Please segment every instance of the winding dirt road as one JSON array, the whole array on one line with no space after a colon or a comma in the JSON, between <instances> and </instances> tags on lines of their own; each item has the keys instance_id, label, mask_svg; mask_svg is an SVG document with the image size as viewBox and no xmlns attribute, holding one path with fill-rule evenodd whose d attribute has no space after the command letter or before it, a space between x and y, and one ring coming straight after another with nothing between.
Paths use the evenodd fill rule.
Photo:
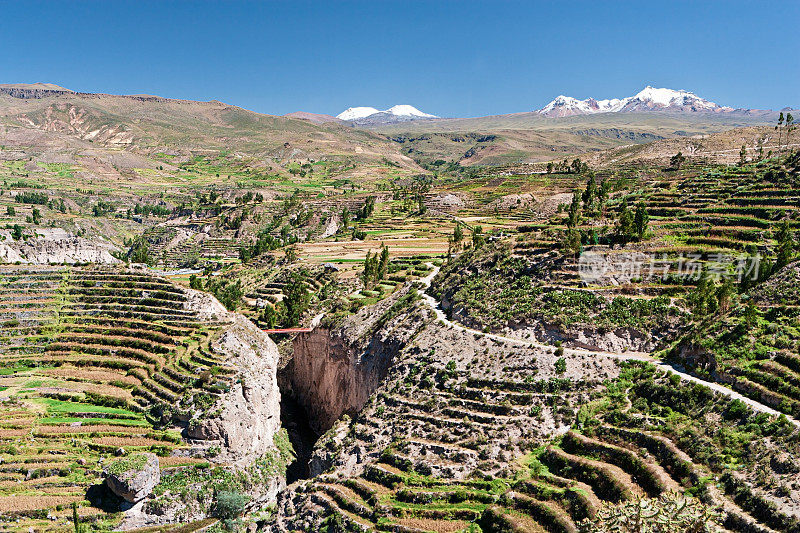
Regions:
<instances>
[{"instance_id":1,"label":"winding dirt road","mask_svg":"<svg viewBox=\"0 0 800 533\"><path fill-rule=\"evenodd\" d=\"M623 360L636 360L647 361L662 370L676 374L684 381L701 384L718 393L733 399L737 399L749 406L755 411L776 416L783 414L768 406L754 400L718 383L710 382L687 373L682 367L659 360L644 352L629 352L621 353L571 348L564 348L565 354L579 354L613 358ZM552 345L529 340L510 337L492 333L488 333L467 327L449 319L441 307L440 302L426 292L440 268L430 263L426 264L433 269L431 273L419 280L424 288L418 291L423 299L434 312L439 320L452 328L462 331L503 342L514 343L544 349L553 349ZM800 421L785 415L788 420L796 427L800 428Z\"/></svg>"}]
</instances>

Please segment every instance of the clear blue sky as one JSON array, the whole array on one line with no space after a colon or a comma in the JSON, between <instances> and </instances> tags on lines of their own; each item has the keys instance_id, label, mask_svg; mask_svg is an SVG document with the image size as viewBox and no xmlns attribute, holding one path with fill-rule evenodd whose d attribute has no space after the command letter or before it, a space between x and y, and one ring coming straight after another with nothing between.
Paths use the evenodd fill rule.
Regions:
<instances>
[{"instance_id":1,"label":"clear blue sky","mask_svg":"<svg viewBox=\"0 0 800 533\"><path fill-rule=\"evenodd\" d=\"M757 1L671 2L665 0L561 2L452 1L275 2L77 1L0 0L0 83L47 81L78 91L130 94L142 93L199 100L216 99L264 113L282 114L298 110L336 114L348 107L360 105L384 108L403 102L440 116L474 116L526 111L540 107L559 94L601 98L631 96L646 84L688 90L724 105L778 109L785 106L800 107L800 1L768 2Z\"/></svg>"}]
</instances>

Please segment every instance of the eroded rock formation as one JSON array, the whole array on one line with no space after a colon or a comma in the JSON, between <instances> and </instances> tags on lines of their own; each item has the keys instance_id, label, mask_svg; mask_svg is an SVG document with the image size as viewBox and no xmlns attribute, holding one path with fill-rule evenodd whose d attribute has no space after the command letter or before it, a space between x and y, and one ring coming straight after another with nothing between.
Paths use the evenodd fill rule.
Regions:
<instances>
[{"instance_id":1,"label":"eroded rock formation","mask_svg":"<svg viewBox=\"0 0 800 533\"><path fill-rule=\"evenodd\" d=\"M267 335L246 318L236 313L228 312L213 296L192 290L187 306L199 312L201 316L209 320L228 322L223 331L212 343L211 347L215 352L224 356L228 366L239 371L230 388L215 405L216 416L203 419L198 423L190 426L187 431L190 438L219 442L222 452L215 460L245 465L273 449L273 437L280 428L280 395L276 375L279 356L276 345Z\"/></svg>"},{"instance_id":2,"label":"eroded rock formation","mask_svg":"<svg viewBox=\"0 0 800 533\"><path fill-rule=\"evenodd\" d=\"M354 414L359 411L372 393L382 382L394 358L416 333L422 323L415 315L399 315L400 310L409 305L409 292L403 291L375 306L363 309L335 327L322 325L311 332L298 335L293 342L293 358L286 370L287 386L300 404L304 406L309 416L311 427L319 433L327 431L342 414Z\"/></svg>"}]
</instances>

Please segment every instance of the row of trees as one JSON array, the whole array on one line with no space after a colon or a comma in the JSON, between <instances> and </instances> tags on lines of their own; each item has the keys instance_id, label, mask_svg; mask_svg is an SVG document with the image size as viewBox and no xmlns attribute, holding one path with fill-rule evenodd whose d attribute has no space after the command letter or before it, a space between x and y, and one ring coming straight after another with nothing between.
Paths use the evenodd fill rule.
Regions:
<instances>
[{"instance_id":1,"label":"row of trees","mask_svg":"<svg viewBox=\"0 0 800 533\"><path fill-rule=\"evenodd\" d=\"M551 174L555 172L560 173L568 173L581 174L589 171L588 165L580 160L580 158L576 158L570 163L566 158L561 162L556 163L550 162L547 163L546 170L547 174Z\"/></svg>"},{"instance_id":2,"label":"row of trees","mask_svg":"<svg viewBox=\"0 0 800 533\"><path fill-rule=\"evenodd\" d=\"M586 186L584 190L575 189L571 203L568 209L568 214L567 227L576 227L580 222L581 215L592 218L596 218L605 215L607 204L611 190L611 184L606 178L598 185L593 174L588 177Z\"/></svg>"},{"instance_id":3,"label":"row of trees","mask_svg":"<svg viewBox=\"0 0 800 533\"><path fill-rule=\"evenodd\" d=\"M640 201L637 205L635 210L631 210L628 206L627 199L623 199L620 208L619 216L616 228L617 236L624 242L628 242L636 239L640 240L644 238L647 232L649 223L649 216L645 204Z\"/></svg>"},{"instance_id":4,"label":"row of trees","mask_svg":"<svg viewBox=\"0 0 800 533\"><path fill-rule=\"evenodd\" d=\"M362 276L362 280L365 286L369 287L378 282L386 278L388 272L389 258L389 248L382 244L380 251L373 254L368 250L365 260Z\"/></svg>"},{"instance_id":5,"label":"row of trees","mask_svg":"<svg viewBox=\"0 0 800 533\"><path fill-rule=\"evenodd\" d=\"M790 149L790 134L798 128L795 124L793 115L788 111L784 117L783 111L779 115L778 121L775 129L778 133L778 149L780 153L784 153L784 149Z\"/></svg>"},{"instance_id":6,"label":"row of trees","mask_svg":"<svg viewBox=\"0 0 800 533\"><path fill-rule=\"evenodd\" d=\"M687 299L693 313L696 317L701 319L709 315L713 315L718 311L727 312L736 294L736 289L732 277L726 276L722 279L722 283L718 285L712 277L709 270L704 268L694 289L688 294Z\"/></svg>"},{"instance_id":7,"label":"row of trees","mask_svg":"<svg viewBox=\"0 0 800 533\"><path fill-rule=\"evenodd\" d=\"M567 213L567 228L561 244L562 251L569 254L579 254L584 243L593 244L599 244L601 239L596 230L592 228L586 235L577 228L580 222L582 204L586 210L591 209L591 193L583 194L576 189ZM621 201L618 217L614 229L614 234L603 238L608 241L624 243L644 239L647 235L649 223L649 214L644 203L640 201L635 209L631 209L626 198ZM607 190L600 197L600 214L605 211ZM593 191L591 187L587 187L587 191Z\"/></svg>"}]
</instances>

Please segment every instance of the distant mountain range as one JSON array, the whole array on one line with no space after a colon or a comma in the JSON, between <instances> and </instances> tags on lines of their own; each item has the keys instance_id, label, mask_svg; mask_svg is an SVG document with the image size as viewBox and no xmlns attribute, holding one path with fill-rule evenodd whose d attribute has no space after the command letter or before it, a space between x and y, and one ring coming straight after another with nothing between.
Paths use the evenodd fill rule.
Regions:
<instances>
[{"instance_id":1,"label":"distant mountain range","mask_svg":"<svg viewBox=\"0 0 800 533\"><path fill-rule=\"evenodd\" d=\"M434 119L439 117L423 112L411 105L396 105L388 109L382 111L372 107L351 107L339 114L336 118L357 125L367 125L390 124L422 119Z\"/></svg>"},{"instance_id":2,"label":"distant mountain range","mask_svg":"<svg viewBox=\"0 0 800 533\"><path fill-rule=\"evenodd\" d=\"M763 110L747 109L736 109L709 101L689 91L648 86L631 97L604 99L587 98L582 100L561 94L545 106L532 112L543 117L554 118L607 113L645 113L656 112L678 114L716 114L723 113L740 114L763 113ZM336 118L352 125L361 126L376 126L389 125L414 121L440 119L436 115L425 113L410 105L397 105L382 111L372 107L352 107L339 114Z\"/></svg>"},{"instance_id":3,"label":"distant mountain range","mask_svg":"<svg viewBox=\"0 0 800 533\"><path fill-rule=\"evenodd\" d=\"M382 110L373 107L348 109L337 117L300 111L283 117L260 114L217 101L200 102L147 95L116 95L76 92L51 83L0 84L0 134L5 128L15 135L41 133L42 142L73 142L121 147L144 154L186 150L193 146L236 151L262 159L277 170L287 161L350 158L370 165L387 159L409 169L417 169L415 161L453 160L465 165L491 165L556 160L615 147L646 143L659 139L684 138L747 127L774 125L778 111L733 109L703 99L689 92L648 87L631 97L605 100L579 100L562 96L538 111L468 118L440 118L405 104Z\"/></svg>"},{"instance_id":4,"label":"distant mountain range","mask_svg":"<svg viewBox=\"0 0 800 533\"><path fill-rule=\"evenodd\" d=\"M536 111L540 115L548 117L562 117L602 113L631 112L676 112L681 113L702 112L711 113L734 112L733 108L720 105L697 96L692 92L647 86L641 91L632 97L597 100L593 98L582 100L567 96L560 95L544 107Z\"/></svg>"}]
</instances>

